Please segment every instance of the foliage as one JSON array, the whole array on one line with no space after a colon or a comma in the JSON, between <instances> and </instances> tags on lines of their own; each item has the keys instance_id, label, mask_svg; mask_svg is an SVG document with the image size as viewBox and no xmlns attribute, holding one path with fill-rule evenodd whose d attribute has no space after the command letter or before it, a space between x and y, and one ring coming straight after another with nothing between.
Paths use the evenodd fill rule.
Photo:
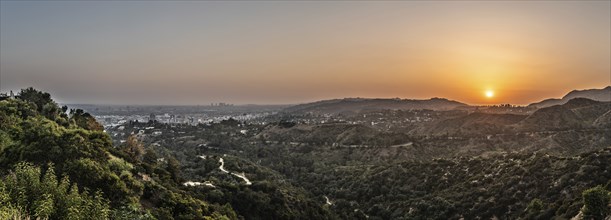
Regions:
<instances>
[{"instance_id":1,"label":"foliage","mask_svg":"<svg viewBox=\"0 0 611 220\"><path fill-rule=\"evenodd\" d=\"M59 108L48 93L29 88L22 91L17 99L0 100L0 175L4 175L0 185L0 219L12 218L71 219L205 219L237 219L235 212L229 208L194 198L178 188L177 183L181 180L178 161L172 161L169 165L157 163L154 151L145 151L140 143L134 139L129 151L125 152L114 147L110 138L93 116L79 109L70 109L70 116L66 115L67 107ZM157 202L151 203L149 198L158 198ZM149 155L142 161L145 152ZM63 177L58 181L57 176ZM12 166L15 170L9 171Z\"/></svg>"},{"instance_id":2,"label":"foliage","mask_svg":"<svg viewBox=\"0 0 611 220\"><path fill-rule=\"evenodd\" d=\"M584 206L582 210L584 219L603 219L608 216L611 212L608 206L611 200L611 193L601 186L600 185L595 187L588 189L583 192L583 196Z\"/></svg>"},{"instance_id":3,"label":"foliage","mask_svg":"<svg viewBox=\"0 0 611 220\"><path fill-rule=\"evenodd\" d=\"M103 197L100 191L90 194L86 188L83 192L79 192L77 186L66 177L59 180L56 175L52 164L49 165L45 173L41 173L41 168L28 163L23 162L17 164L14 171L3 177L0 181L0 203L4 208L0 210L0 216L18 217L20 215L30 216L44 219L48 218L55 219L108 219L110 211L108 200Z\"/></svg>"},{"instance_id":4,"label":"foliage","mask_svg":"<svg viewBox=\"0 0 611 220\"><path fill-rule=\"evenodd\" d=\"M103 126L97 122L93 116L88 113L87 113L80 109L72 109L70 112L71 116L71 120L79 127L83 128L87 130L95 130L99 131L103 130Z\"/></svg>"},{"instance_id":5,"label":"foliage","mask_svg":"<svg viewBox=\"0 0 611 220\"><path fill-rule=\"evenodd\" d=\"M145 152L144 146L139 142L135 136L136 135L130 135L127 140L125 145L123 146L122 150L127 154L129 158L133 158L137 161L141 160L143 155Z\"/></svg>"},{"instance_id":6,"label":"foliage","mask_svg":"<svg viewBox=\"0 0 611 220\"><path fill-rule=\"evenodd\" d=\"M370 154L388 149L383 147L357 148L304 143L294 144L287 141L259 141L257 133L252 136L237 134L238 129L216 124L205 126L188 126L164 128L161 124L134 124L126 126L127 134L134 127L153 126L169 136L148 136L142 140L146 143L159 143L158 151L167 156L172 155L181 161L184 179L196 181L210 180L217 188L191 187L196 195L202 195L203 199L219 204L228 203L240 214L250 219L258 219L263 213L276 218L291 218L293 213L299 216L308 215L298 212L305 209L309 213L317 213L326 196L334 203L325 207L332 215L309 216L313 219L325 218L337 213L341 219L363 219L367 217L382 219L475 219L479 218L530 219L573 218L583 204L580 194L583 190L598 184L605 184L611 178L607 161L611 160L611 148L604 149L573 156L554 156L541 153L506 153L492 154L485 157L454 157L425 160L405 160L400 157L385 159ZM254 185L245 186L237 179L219 171L218 157L225 158L225 169L232 171L245 172ZM169 135L183 132L185 137L172 139ZM256 130L261 128L253 125L240 129ZM207 155L204 160L196 155ZM296 206L302 207L297 210L290 208ZM291 198L300 198L295 203ZM431 149L417 149L423 151Z\"/></svg>"},{"instance_id":7,"label":"foliage","mask_svg":"<svg viewBox=\"0 0 611 220\"><path fill-rule=\"evenodd\" d=\"M539 199L538 198L534 198L528 205L527 207L527 211L530 213L537 213L543 210L544 208L543 202Z\"/></svg>"},{"instance_id":8,"label":"foliage","mask_svg":"<svg viewBox=\"0 0 611 220\"><path fill-rule=\"evenodd\" d=\"M48 104L54 104L54 102L51 98L50 94L45 92L39 91L31 87L24 89L22 89L18 95L19 96L21 100L27 101L32 103L35 105L35 109L39 112L43 112L43 108Z\"/></svg>"}]
</instances>

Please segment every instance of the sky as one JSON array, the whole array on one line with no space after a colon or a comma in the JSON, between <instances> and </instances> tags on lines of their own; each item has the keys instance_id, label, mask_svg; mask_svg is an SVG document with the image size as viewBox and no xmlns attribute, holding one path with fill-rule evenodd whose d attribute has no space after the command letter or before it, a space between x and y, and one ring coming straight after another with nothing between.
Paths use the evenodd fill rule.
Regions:
<instances>
[{"instance_id":1,"label":"sky","mask_svg":"<svg viewBox=\"0 0 611 220\"><path fill-rule=\"evenodd\" d=\"M0 91L5 92L31 86L48 92L61 103L126 104L208 104L212 102L226 102L238 104L281 104L300 103L325 99L351 97L427 99L433 97L442 97L471 104L492 104L501 103L524 104L563 95L574 89L602 88L611 84L611 1L371 1L301 1L297 2L253 1L220 2L203 1L0 1Z\"/></svg>"}]
</instances>

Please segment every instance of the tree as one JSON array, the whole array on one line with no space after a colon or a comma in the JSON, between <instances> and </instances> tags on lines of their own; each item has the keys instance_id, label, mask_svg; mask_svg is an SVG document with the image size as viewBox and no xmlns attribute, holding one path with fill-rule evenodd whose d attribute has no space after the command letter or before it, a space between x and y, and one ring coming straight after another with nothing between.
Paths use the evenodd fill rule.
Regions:
<instances>
[{"instance_id":1,"label":"tree","mask_svg":"<svg viewBox=\"0 0 611 220\"><path fill-rule=\"evenodd\" d=\"M128 154L133 161L141 161L145 151L143 144L133 135L130 135L127 140L125 146L124 145L123 151Z\"/></svg>"},{"instance_id":2,"label":"tree","mask_svg":"<svg viewBox=\"0 0 611 220\"><path fill-rule=\"evenodd\" d=\"M19 98L25 101L28 101L33 103L36 104L36 108L38 112L42 112L45 105L50 103L55 104L51 97L49 93L39 91L31 87L25 89L24 90L23 88L19 94Z\"/></svg>"},{"instance_id":3,"label":"tree","mask_svg":"<svg viewBox=\"0 0 611 220\"><path fill-rule=\"evenodd\" d=\"M94 117L80 109L72 109L70 110L71 118L77 126L78 126L87 130L96 130L100 131L104 129L102 125L97 122Z\"/></svg>"},{"instance_id":4,"label":"tree","mask_svg":"<svg viewBox=\"0 0 611 220\"><path fill-rule=\"evenodd\" d=\"M75 183L69 190L70 180L66 177L59 183L55 174L53 165L49 164L45 174L42 173L41 168L25 162L21 162L16 165L14 171L0 179L0 218L4 219L7 217L11 219L29 219L30 216L42 219L91 219L94 215L96 219L108 219L110 209L108 202L99 191L90 197L86 189L83 193L79 193Z\"/></svg>"},{"instance_id":5,"label":"tree","mask_svg":"<svg viewBox=\"0 0 611 220\"><path fill-rule=\"evenodd\" d=\"M169 157L168 160L167 166L167 170L170 174L172 180L177 183L180 183L181 181L180 174L181 176L180 165L180 164L178 160L177 160L173 157Z\"/></svg>"},{"instance_id":6,"label":"tree","mask_svg":"<svg viewBox=\"0 0 611 220\"><path fill-rule=\"evenodd\" d=\"M527 208L527 211L530 213L537 213L543 210L543 203L540 199L536 198L534 198L529 204Z\"/></svg>"},{"instance_id":7,"label":"tree","mask_svg":"<svg viewBox=\"0 0 611 220\"><path fill-rule=\"evenodd\" d=\"M143 162L144 162L151 165L155 165L157 164L157 160L159 156L158 155L153 149L149 148L148 149L147 148L143 157Z\"/></svg>"},{"instance_id":8,"label":"tree","mask_svg":"<svg viewBox=\"0 0 611 220\"><path fill-rule=\"evenodd\" d=\"M584 219L604 219L607 215L611 214L608 207L609 201L610 203L611 196L610 192L605 189L601 185L585 190L582 195L583 196L584 206L582 210Z\"/></svg>"}]
</instances>

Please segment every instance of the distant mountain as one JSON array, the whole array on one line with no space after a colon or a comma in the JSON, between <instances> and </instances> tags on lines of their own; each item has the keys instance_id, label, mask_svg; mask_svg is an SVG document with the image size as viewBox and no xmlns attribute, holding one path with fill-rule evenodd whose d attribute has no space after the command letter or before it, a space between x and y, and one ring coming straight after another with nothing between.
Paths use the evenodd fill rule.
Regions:
<instances>
[{"instance_id":1,"label":"distant mountain","mask_svg":"<svg viewBox=\"0 0 611 220\"><path fill-rule=\"evenodd\" d=\"M560 99L548 99L535 103L530 104L529 107L543 108L555 105L560 105L566 103L570 100L576 98L585 98L597 101L602 101L604 102L611 101L611 86L607 86L606 88L600 89L573 90Z\"/></svg>"},{"instance_id":2,"label":"distant mountain","mask_svg":"<svg viewBox=\"0 0 611 220\"><path fill-rule=\"evenodd\" d=\"M571 128L581 128L598 125L593 123L611 109L611 102L601 102L583 98L574 98L561 105L555 105L539 109L518 124L519 128L523 130L551 130ZM605 119L601 119L598 124L604 124Z\"/></svg>"},{"instance_id":3,"label":"distant mountain","mask_svg":"<svg viewBox=\"0 0 611 220\"><path fill-rule=\"evenodd\" d=\"M529 115L503 114L497 114L478 112L474 112L460 117L450 118L423 125L412 130L409 134L422 135L478 135L504 133L517 131L542 131L574 129L598 127L603 127L611 125L611 102L601 102L583 98L575 98L562 105L556 105L539 109Z\"/></svg>"},{"instance_id":4,"label":"distant mountain","mask_svg":"<svg viewBox=\"0 0 611 220\"><path fill-rule=\"evenodd\" d=\"M376 99L354 98L347 98L343 99L325 100L311 103L296 105L287 108L283 110L288 113L299 113L304 114L308 113L315 114L330 114L351 113L355 113L366 110L402 110L419 109L442 110L450 110L459 107L467 106L466 104L455 101L442 98L435 98L424 100L402 99Z\"/></svg>"}]
</instances>

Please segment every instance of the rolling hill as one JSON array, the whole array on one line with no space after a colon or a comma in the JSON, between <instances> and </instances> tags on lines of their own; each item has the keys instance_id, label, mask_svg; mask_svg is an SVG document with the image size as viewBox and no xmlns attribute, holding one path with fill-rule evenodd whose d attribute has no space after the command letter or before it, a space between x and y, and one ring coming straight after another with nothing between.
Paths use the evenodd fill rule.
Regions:
<instances>
[{"instance_id":1,"label":"rolling hill","mask_svg":"<svg viewBox=\"0 0 611 220\"><path fill-rule=\"evenodd\" d=\"M424 126L411 132L415 134L431 134L435 135L450 134L450 135L457 134L486 134L501 133L506 130L506 126L517 123L527 117L525 115L505 114L493 114L487 113L475 112L468 115L439 121L429 126Z\"/></svg>"},{"instance_id":2,"label":"rolling hill","mask_svg":"<svg viewBox=\"0 0 611 220\"><path fill-rule=\"evenodd\" d=\"M576 98L570 100L564 104L560 105L556 105L539 109L518 124L518 128L521 130L553 130L573 128L584 128L594 126L596 125L592 123L611 109L611 102L600 102L584 98Z\"/></svg>"},{"instance_id":3,"label":"rolling hill","mask_svg":"<svg viewBox=\"0 0 611 220\"><path fill-rule=\"evenodd\" d=\"M347 98L343 99L326 100L310 103L297 105L286 108L283 112L294 114L307 114L309 113L317 115L328 114L344 114L357 113L366 110L402 110L419 109L442 110L450 110L459 107L467 106L466 104L455 101L442 98L433 98L425 100L405 99L376 99L354 98Z\"/></svg>"},{"instance_id":4,"label":"rolling hill","mask_svg":"<svg viewBox=\"0 0 611 220\"><path fill-rule=\"evenodd\" d=\"M560 99L548 99L535 103L528 105L530 107L542 108L551 106L556 105L560 105L566 103L570 100L576 98L585 98L593 100L598 101L606 102L611 101L611 86L607 86L606 88L600 89L573 90Z\"/></svg>"}]
</instances>

